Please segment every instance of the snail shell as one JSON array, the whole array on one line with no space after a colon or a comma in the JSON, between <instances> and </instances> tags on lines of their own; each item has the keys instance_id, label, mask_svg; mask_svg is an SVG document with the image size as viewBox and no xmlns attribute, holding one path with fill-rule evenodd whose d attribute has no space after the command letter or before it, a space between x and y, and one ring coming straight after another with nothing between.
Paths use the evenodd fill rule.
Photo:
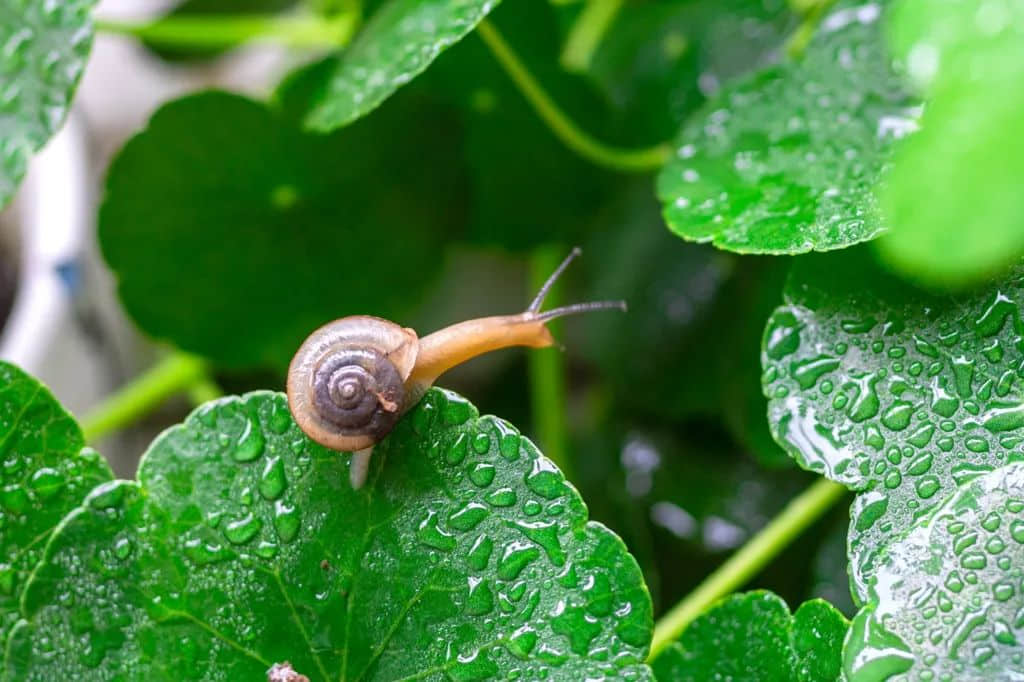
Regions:
<instances>
[{"instance_id":1,"label":"snail shell","mask_svg":"<svg viewBox=\"0 0 1024 682\"><path fill-rule=\"evenodd\" d=\"M288 372L287 391L290 410L303 431L315 441L334 450L355 451L370 447L386 436L409 405L405 384L416 362L420 343L415 331L380 318L369 316L351 316L328 323L309 336L293 358Z\"/></svg>"}]
</instances>

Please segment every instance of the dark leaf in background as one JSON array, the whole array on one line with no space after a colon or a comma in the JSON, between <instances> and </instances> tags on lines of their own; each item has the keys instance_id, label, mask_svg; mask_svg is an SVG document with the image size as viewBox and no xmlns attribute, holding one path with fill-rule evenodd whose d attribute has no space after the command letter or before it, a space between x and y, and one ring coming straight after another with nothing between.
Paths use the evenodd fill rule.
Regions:
<instances>
[{"instance_id":1,"label":"dark leaf in background","mask_svg":"<svg viewBox=\"0 0 1024 682\"><path fill-rule=\"evenodd\" d=\"M184 98L164 106L113 161L98 227L104 256L118 278L119 292L126 309L145 332L229 367L284 367L304 337L325 321L351 314L370 314L398 320L422 300L440 267L446 242L459 237L464 218L464 176L458 163L446 163L459 144L458 127L446 110L414 93L354 126L327 137L303 134L283 115L258 102L226 93L210 92Z\"/></svg>"}]
</instances>

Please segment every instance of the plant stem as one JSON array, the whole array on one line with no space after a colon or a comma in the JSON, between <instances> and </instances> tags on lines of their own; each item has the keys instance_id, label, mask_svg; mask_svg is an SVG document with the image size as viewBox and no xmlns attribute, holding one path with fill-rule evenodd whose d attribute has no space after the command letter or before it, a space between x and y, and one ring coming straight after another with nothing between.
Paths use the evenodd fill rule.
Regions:
<instances>
[{"instance_id":1,"label":"plant stem","mask_svg":"<svg viewBox=\"0 0 1024 682\"><path fill-rule=\"evenodd\" d=\"M193 405L197 406L209 401L217 399L223 396L224 392L216 382L208 376L204 376L187 389L188 399Z\"/></svg>"},{"instance_id":2,"label":"plant stem","mask_svg":"<svg viewBox=\"0 0 1024 682\"><path fill-rule=\"evenodd\" d=\"M791 0L791 7L796 11L804 12L804 19L786 42L784 49L786 54L791 58L798 58L803 54L817 30L819 23L826 12L836 0Z\"/></svg>"},{"instance_id":3,"label":"plant stem","mask_svg":"<svg viewBox=\"0 0 1024 682\"><path fill-rule=\"evenodd\" d=\"M564 354L558 347L530 349L527 359L532 425L541 449L562 471L568 480L572 480L572 464L567 457L568 431L566 419L566 395ZM565 257L565 249L551 245L536 247L529 259L528 295L532 297ZM558 307L560 296L558 283L547 295L545 304L547 308ZM548 325L557 331L559 324L554 321Z\"/></svg>"},{"instance_id":4,"label":"plant stem","mask_svg":"<svg viewBox=\"0 0 1024 682\"><path fill-rule=\"evenodd\" d=\"M812 523L819 518L847 492L846 488L829 480L821 479L795 498L764 528L658 621L655 628L649 660L653 660L661 651L678 637L692 621L716 601L743 585Z\"/></svg>"},{"instance_id":5,"label":"plant stem","mask_svg":"<svg viewBox=\"0 0 1024 682\"><path fill-rule=\"evenodd\" d=\"M589 0L580 12L567 36L560 59L563 68L574 73L584 72L590 65L593 55L624 3L624 0Z\"/></svg>"},{"instance_id":6,"label":"plant stem","mask_svg":"<svg viewBox=\"0 0 1024 682\"><path fill-rule=\"evenodd\" d=\"M667 143L641 149L628 149L611 147L592 138L577 127L544 90L489 20L485 19L478 24L476 32L488 47L496 59L538 115L558 138L570 149L592 163L614 170L626 172L647 172L659 169L669 158L670 148Z\"/></svg>"},{"instance_id":7,"label":"plant stem","mask_svg":"<svg viewBox=\"0 0 1024 682\"><path fill-rule=\"evenodd\" d=\"M91 443L114 431L129 425L159 405L169 397L201 382L208 381L205 362L199 358L179 351L168 356L107 398L81 419L82 428L86 441Z\"/></svg>"},{"instance_id":8,"label":"plant stem","mask_svg":"<svg viewBox=\"0 0 1024 682\"><path fill-rule=\"evenodd\" d=\"M219 15L169 16L150 22L139 23L97 19L95 23L98 31L132 36L158 45L211 48L229 47L248 42L265 42L282 44L293 47L342 47L350 41L360 19L356 13L344 13L329 18L312 15L283 16L279 15Z\"/></svg>"}]
</instances>

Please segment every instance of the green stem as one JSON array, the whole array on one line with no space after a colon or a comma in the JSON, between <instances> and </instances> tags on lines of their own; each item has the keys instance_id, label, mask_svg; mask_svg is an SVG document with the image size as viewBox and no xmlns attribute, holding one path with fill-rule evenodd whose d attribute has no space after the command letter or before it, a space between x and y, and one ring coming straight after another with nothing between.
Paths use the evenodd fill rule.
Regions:
<instances>
[{"instance_id":1,"label":"green stem","mask_svg":"<svg viewBox=\"0 0 1024 682\"><path fill-rule=\"evenodd\" d=\"M207 379L205 362L198 357L178 352L170 355L107 398L81 419L82 429L87 442L93 442L112 432L131 424L156 407L169 397L187 389Z\"/></svg>"},{"instance_id":2,"label":"green stem","mask_svg":"<svg viewBox=\"0 0 1024 682\"><path fill-rule=\"evenodd\" d=\"M567 479L572 480L572 464L567 457L568 431L566 416L566 394L564 353L558 348L531 349L527 357L532 426L541 450L561 469ZM534 250L529 260L529 296L535 294L564 258L565 250L554 246L541 246ZM545 303L547 308L557 307L559 303L559 287L557 283L548 294ZM558 325L553 322L547 325L557 331Z\"/></svg>"},{"instance_id":3,"label":"green stem","mask_svg":"<svg viewBox=\"0 0 1024 682\"><path fill-rule=\"evenodd\" d=\"M584 72L589 66L596 50L626 0L589 0L583 8L572 26L566 39L560 59L563 68L574 73Z\"/></svg>"},{"instance_id":4,"label":"green stem","mask_svg":"<svg viewBox=\"0 0 1024 682\"><path fill-rule=\"evenodd\" d=\"M556 136L570 149L589 161L613 170L628 172L645 172L658 170L670 157L670 146L666 143L643 149L625 149L608 146L592 138L584 132L564 113L535 79L490 21L485 19L478 24L476 32L488 47L496 59L540 117Z\"/></svg>"},{"instance_id":5,"label":"green stem","mask_svg":"<svg viewBox=\"0 0 1024 682\"><path fill-rule=\"evenodd\" d=\"M664 648L677 639L689 624L715 602L740 587L756 574L812 523L819 518L848 491L846 487L822 478L793 500L764 528L658 621L655 628L649 660L653 660Z\"/></svg>"},{"instance_id":6,"label":"green stem","mask_svg":"<svg viewBox=\"0 0 1024 682\"><path fill-rule=\"evenodd\" d=\"M349 42L360 20L357 13L345 13L328 18L312 15L281 16L277 15L219 15L169 16L150 22L139 23L97 19L95 23L98 31L132 36L158 45L203 48L229 47L248 42L269 42L295 47L341 47Z\"/></svg>"},{"instance_id":7,"label":"green stem","mask_svg":"<svg viewBox=\"0 0 1024 682\"><path fill-rule=\"evenodd\" d=\"M205 375L186 390L190 402L195 406L217 399L223 396L224 392L214 380Z\"/></svg>"},{"instance_id":8,"label":"green stem","mask_svg":"<svg viewBox=\"0 0 1024 682\"><path fill-rule=\"evenodd\" d=\"M791 58L798 58L803 54L816 32L821 20L828 9L834 4L835 0L791 0L791 7L796 11L800 11L804 13L803 21L785 43L785 52Z\"/></svg>"}]
</instances>

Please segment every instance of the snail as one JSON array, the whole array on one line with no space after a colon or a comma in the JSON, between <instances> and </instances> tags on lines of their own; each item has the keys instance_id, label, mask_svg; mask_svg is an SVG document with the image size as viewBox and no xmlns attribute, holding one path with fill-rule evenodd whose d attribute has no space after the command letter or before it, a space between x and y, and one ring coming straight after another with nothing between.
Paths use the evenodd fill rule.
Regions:
<instances>
[{"instance_id":1,"label":"snail","mask_svg":"<svg viewBox=\"0 0 1024 682\"><path fill-rule=\"evenodd\" d=\"M486 352L512 346L549 347L556 343L545 324L558 317L595 310L627 308L623 301L603 301L574 304L543 312L539 310L548 291L573 259L582 252L576 247L550 276L528 308L520 314L487 317L459 322L421 338L411 329L377 317L362 315L344 317L321 326L304 341L290 363L287 379L287 396L290 412L306 436L330 449L354 453L349 468L353 489L359 489L365 481L374 445L388 435L403 414L416 405L440 375L457 365Z\"/></svg>"}]
</instances>

